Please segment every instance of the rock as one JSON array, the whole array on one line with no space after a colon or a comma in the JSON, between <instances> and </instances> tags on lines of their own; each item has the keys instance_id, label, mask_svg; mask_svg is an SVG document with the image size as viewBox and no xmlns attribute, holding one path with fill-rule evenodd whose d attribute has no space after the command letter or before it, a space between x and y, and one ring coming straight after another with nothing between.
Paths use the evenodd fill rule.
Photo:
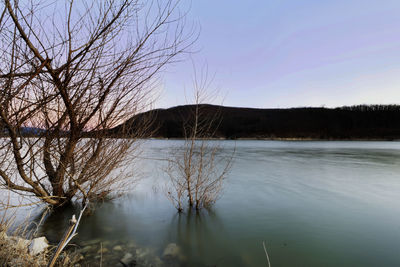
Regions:
<instances>
[{"instance_id":1,"label":"rock","mask_svg":"<svg viewBox=\"0 0 400 267\"><path fill-rule=\"evenodd\" d=\"M157 256L154 258L154 266L158 267L163 266L163 263L161 259Z\"/></svg>"},{"instance_id":2,"label":"rock","mask_svg":"<svg viewBox=\"0 0 400 267\"><path fill-rule=\"evenodd\" d=\"M129 248L133 248L137 246L135 242L131 240L127 242L127 247Z\"/></svg>"},{"instance_id":3,"label":"rock","mask_svg":"<svg viewBox=\"0 0 400 267\"><path fill-rule=\"evenodd\" d=\"M112 245L112 242L108 240L101 242L103 246L108 246Z\"/></svg>"},{"instance_id":4,"label":"rock","mask_svg":"<svg viewBox=\"0 0 400 267\"><path fill-rule=\"evenodd\" d=\"M102 240L98 238L99 239L94 239L86 241L81 242L80 245L83 246L89 246L97 244L101 242Z\"/></svg>"},{"instance_id":5,"label":"rock","mask_svg":"<svg viewBox=\"0 0 400 267\"><path fill-rule=\"evenodd\" d=\"M41 253L45 251L49 245L47 240L46 237L38 237L40 238L36 238L31 241L28 248L31 255L36 255Z\"/></svg>"},{"instance_id":6,"label":"rock","mask_svg":"<svg viewBox=\"0 0 400 267\"><path fill-rule=\"evenodd\" d=\"M108 253L109 250L106 248L104 247L100 249L96 252L99 254L103 254Z\"/></svg>"},{"instance_id":7,"label":"rock","mask_svg":"<svg viewBox=\"0 0 400 267\"><path fill-rule=\"evenodd\" d=\"M92 250L94 248L91 246L87 246L83 247L80 251L80 252L85 254L86 253Z\"/></svg>"},{"instance_id":8,"label":"rock","mask_svg":"<svg viewBox=\"0 0 400 267\"><path fill-rule=\"evenodd\" d=\"M122 246L118 245L116 246L114 246L113 249L115 251L122 251L123 250Z\"/></svg>"},{"instance_id":9,"label":"rock","mask_svg":"<svg viewBox=\"0 0 400 267\"><path fill-rule=\"evenodd\" d=\"M130 253L126 253L122 259L120 261L124 266L128 266L135 261L135 260L132 254Z\"/></svg>"},{"instance_id":10,"label":"rock","mask_svg":"<svg viewBox=\"0 0 400 267\"><path fill-rule=\"evenodd\" d=\"M180 257L180 248L177 244L173 243L169 243L164 250L163 255L164 258L173 258Z\"/></svg>"},{"instance_id":11,"label":"rock","mask_svg":"<svg viewBox=\"0 0 400 267\"><path fill-rule=\"evenodd\" d=\"M150 249L146 248L138 248L137 250L136 248L136 252L135 250L137 258L144 258L151 253Z\"/></svg>"}]
</instances>

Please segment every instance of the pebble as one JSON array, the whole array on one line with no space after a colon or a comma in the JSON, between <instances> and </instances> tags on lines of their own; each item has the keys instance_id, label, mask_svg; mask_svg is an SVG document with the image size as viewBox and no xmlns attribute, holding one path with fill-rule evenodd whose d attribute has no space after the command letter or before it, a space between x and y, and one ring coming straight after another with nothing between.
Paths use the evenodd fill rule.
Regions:
<instances>
[{"instance_id":1,"label":"pebble","mask_svg":"<svg viewBox=\"0 0 400 267\"><path fill-rule=\"evenodd\" d=\"M126 253L122 259L120 260L121 262L122 263L127 266L134 262L135 260L132 254L130 253Z\"/></svg>"},{"instance_id":2,"label":"pebble","mask_svg":"<svg viewBox=\"0 0 400 267\"><path fill-rule=\"evenodd\" d=\"M98 239L94 239L86 241L81 242L81 245L84 246L89 246L97 244L101 242L101 240L99 237Z\"/></svg>"},{"instance_id":3,"label":"pebble","mask_svg":"<svg viewBox=\"0 0 400 267\"><path fill-rule=\"evenodd\" d=\"M110 251L106 248L104 247L100 249L96 252L99 254L104 254L109 252Z\"/></svg>"},{"instance_id":4,"label":"pebble","mask_svg":"<svg viewBox=\"0 0 400 267\"><path fill-rule=\"evenodd\" d=\"M115 251L122 251L123 250L122 246L118 245L116 246L114 246L113 249Z\"/></svg>"},{"instance_id":5,"label":"pebble","mask_svg":"<svg viewBox=\"0 0 400 267\"><path fill-rule=\"evenodd\" d=\"M164 250L163 255L164 258L170 257L174 258L175 257L179 257L180 253L180 248L177 244L173 243L169 243Z\"/></svg>"}]
</instances>

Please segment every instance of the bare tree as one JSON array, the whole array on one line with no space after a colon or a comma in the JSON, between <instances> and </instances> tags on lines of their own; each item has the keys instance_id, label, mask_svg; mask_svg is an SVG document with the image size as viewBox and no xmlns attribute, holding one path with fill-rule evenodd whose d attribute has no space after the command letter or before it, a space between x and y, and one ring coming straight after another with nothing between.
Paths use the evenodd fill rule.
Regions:
<instances>
[{"instance_id":1,"label":"bare tree","mask_svg":"<svg viewBox=\"0 0 400 267\"><path fill-rule=\"evenodd\" d=\"M172 154L168 161L166 172L170 179L171 186L167 188L167 196L173 203L176 208L179 212L183 211L186 200L189 208L199 210L204 207L208 207L214 204L221 194L223 183L226 178L232 164L233 154L226 157L220 155L223 148L219 140L212 140L217 130L221 120L219 112L210 113L210 106L204 104L206 100L214 98L216 91L210 93L209 89L211 84L212 79L208 79L207 70L203 68L199 76L195 70L194 81L194 104L190 106L190 113L187 117L183 126L184 134L184 141L182 147L178 147Z\"/></svg>"},{"instance_id":2,"label":"bare tree","mask_svg":"<svg viewBox=\"0 0 400 267\"><path fill-rule=\"evenodd\" d=\"M178 0L157 1L108 0L100 1L17 1L3 0L0 5L0 132L4 136L0 141L0 176L2 186L17 193L36 197L53 206L63 206L75 197L90 198L101 198L121 186L122 178L127 177L126 168L131 161L137 146L136 140L146 134L148 122L141 121L137 131L121 134L125 139L105 138L106 131L147 108L157 84L157 75L167 64L177 60L179 55L186 51L195 39L194 30L185 31L184 15L178 9Z\"/></svg>"}]
</instances>

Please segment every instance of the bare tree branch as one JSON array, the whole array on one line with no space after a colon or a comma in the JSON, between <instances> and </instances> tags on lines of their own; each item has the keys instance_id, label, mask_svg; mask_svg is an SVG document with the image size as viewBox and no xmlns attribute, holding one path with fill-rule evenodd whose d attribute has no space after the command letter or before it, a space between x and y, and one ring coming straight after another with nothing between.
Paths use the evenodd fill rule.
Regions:
<instances>
[{"instance_id":1,"label":"bare tree branch","mask_svg":"<svg viewBox=\"0 0 400 267\"><path fill-rule=\"evenodd\" d=\"M126 0L84 1L41 1L36 3L5 0L0 3L0 125L0 180L3 186L11 190L36 197L53 206L62 206L74 199L87 199L102 198L125 184L132 171L127 168L132 161L140 143L139 139L148 131L151 120L135 122L139 125L135 132L128 131L121 133L126 139L107 138L104 133L149 107L158 75L168 64L181 59L180 55L187 51L196 39L196 31L186 30L185 19L178 8L179 0L130 1Z\"/></svg>"},{"instance_id":2,"label":"bare tree branch","mask_svg":"<svg viewBox=\"0 0 400 267\"><path fill-rule=\"evenodd\" d=\"M167 188L167 196L173 203L179 212L183 211L183 200L186 196L189 208L195 208L196 210L213 205L220 196L223 187L223 183L232 165L234 151L229 157L222 157L218 155L222 149L220 142L217 140L209 140L213 137L221 119L217 113L211 115L203 113L203 104L207 97L210 84L207 74L207 70L202 70L199 77L195 70L194 83L194 105L192 105L191 114L188 115L183 126L184 128L185 139L183 145L176 150L171 158L167 159L169 163L165 171L169 177L172 188Z\"/></svg>"}]
</instances>

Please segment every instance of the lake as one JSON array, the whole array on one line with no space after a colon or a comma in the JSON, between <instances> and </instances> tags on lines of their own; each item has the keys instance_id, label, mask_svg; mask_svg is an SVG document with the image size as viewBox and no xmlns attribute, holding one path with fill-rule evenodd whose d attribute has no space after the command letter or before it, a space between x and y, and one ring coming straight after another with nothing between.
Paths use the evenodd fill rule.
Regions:
<instances>
[{"instance_id":1,"label":"lake","mask_svg":"<svg viewBox=\"0 0 400 267\"><path fill-rule=\"evenodd\" d=\"M84 217L80 225L78 243L93 239L112 240L130 240L141 247L148 248L161 258L165 247L174 242L182 249L182 266L266 266L266 257L261 242L265 242L272 266L400 266L400 142L268 141L222 141L223 150L220 156L228 156L236 149L233 166L226 181L222 196L211 210L207 211L178 214L165 195L164 190L168 178L162 171L166 158L183 141L149 140L144 146L139 165L143 178L133 191L121 198L103 204L90 216ZM64 216L50 216L43 228L49 239L57 240L65 228L70 211L66 211Z\"/></svg>"}]
</instances>

